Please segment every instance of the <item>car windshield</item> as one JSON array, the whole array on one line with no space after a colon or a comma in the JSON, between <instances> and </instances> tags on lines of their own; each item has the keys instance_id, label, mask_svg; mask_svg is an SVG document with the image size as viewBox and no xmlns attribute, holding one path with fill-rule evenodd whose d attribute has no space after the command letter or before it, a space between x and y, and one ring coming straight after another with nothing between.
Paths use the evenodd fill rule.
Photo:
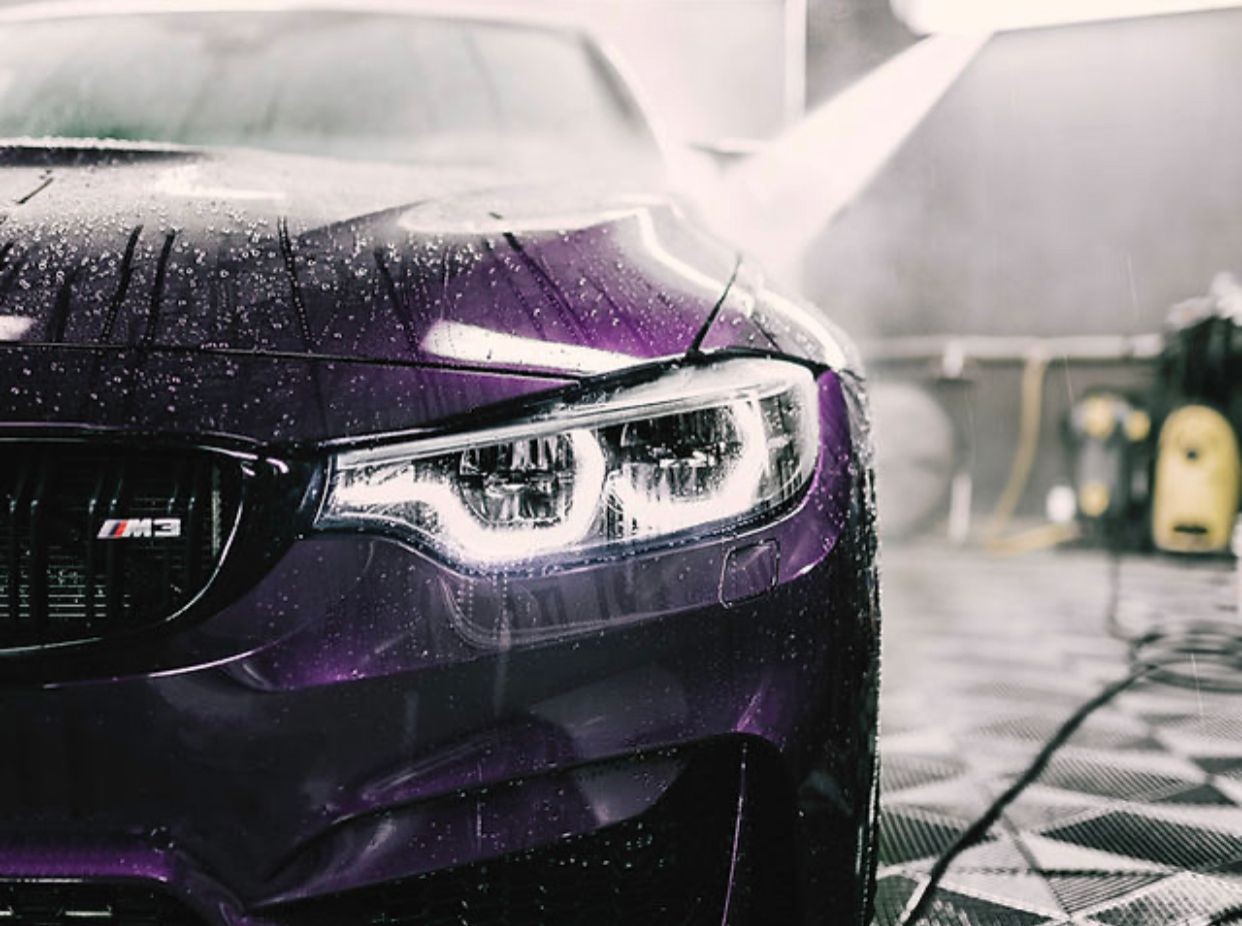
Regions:
<instances>
[{"instance_id":1,"label":"car windshield","mask_svg":"<svg viewBox=\"0 0 1242 926\"><path fill-rule=\"evenodd\" d=\"M0 25L0 137L99 139L256 148L313 155L400 162L493 163L547 154L653 151L645 123L607 63L580 34L548 28L426 16L297 10L273 12L169 13L20 21Z\"/></svg>"}]
</instances>

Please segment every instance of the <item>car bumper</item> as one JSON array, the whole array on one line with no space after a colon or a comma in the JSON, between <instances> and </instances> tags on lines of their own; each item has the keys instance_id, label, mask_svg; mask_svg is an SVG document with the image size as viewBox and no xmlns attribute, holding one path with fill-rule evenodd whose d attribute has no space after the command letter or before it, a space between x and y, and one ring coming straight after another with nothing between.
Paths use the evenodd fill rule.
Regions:
<instances>
[{"instance_id":1,"label":"car bumper","mask_svg":"<svg viewBox=\"0 0 1242 926\"><path fill-rule=\"evenodd\" d=\"M575 922L555 910L598 910L582 921L744 922L748 904L791 903L798 789L823 751L860 751L859 690L874 658L874 614L860 605L851 511L856 472L838 392L828 414L839 431L802 506L775 524L711 543L514 583L458 575L394 541L356 536L315 536L296 542L269 576L224 613L169 638L150 659L161 671L10 686L1 701L0 880L67 892L62 908L84 903L73 891L116 891L122 900L88 899L100 909L146 902L184 907L188 923L214 926L441 923L451 913L475 924ZM496 635L516 613L529 625L560 627L561 633L514 643ZM860 799L843 781L826 791Z\"/></svg>"}]
</instances>

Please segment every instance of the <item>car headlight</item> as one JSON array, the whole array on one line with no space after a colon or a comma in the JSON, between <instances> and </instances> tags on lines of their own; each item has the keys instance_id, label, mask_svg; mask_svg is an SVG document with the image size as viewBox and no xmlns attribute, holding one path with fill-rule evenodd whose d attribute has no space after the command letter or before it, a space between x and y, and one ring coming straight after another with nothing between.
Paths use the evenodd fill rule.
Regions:
<instances>
[{"instance_id":1,"label":"car headlight","mask_svg":"<svg viewBox=\"0 0 1242 926\"><path fill-rule=\"evenodd\" d=\"M328 490L317 524L319 528L377 530L393 533L466 565L495 566L544 558L577 559L619 547L729 530L763 517L802 492L814 470L819 445L816 381L808 368L782 361L749 358L675 369L647 382L602 389L570 400L557 400L519 419L483 429L343 452L333 458Z\"/></svg>"}]
</instances>

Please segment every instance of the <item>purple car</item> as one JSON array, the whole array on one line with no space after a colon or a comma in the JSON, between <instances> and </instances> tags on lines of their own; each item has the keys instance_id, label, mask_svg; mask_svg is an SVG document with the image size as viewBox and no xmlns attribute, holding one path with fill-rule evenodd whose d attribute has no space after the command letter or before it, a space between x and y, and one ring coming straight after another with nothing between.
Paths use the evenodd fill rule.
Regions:
<instances>
[{"instance_id":1,"label":"purple car","mask_svg":"<svg viewBox=\"0 0 1242 926\"><path fill-rule=\"evenodd\" d=\"M866 923L873 890L879 621L865 400L854 349L814 308L767 288L758 270L660 193L661 148L617 69L579 32L448 7L217 3L203 6L46 5L0 11L0 920L8 926L500 926Z\"/></svg>"}]
</instances>

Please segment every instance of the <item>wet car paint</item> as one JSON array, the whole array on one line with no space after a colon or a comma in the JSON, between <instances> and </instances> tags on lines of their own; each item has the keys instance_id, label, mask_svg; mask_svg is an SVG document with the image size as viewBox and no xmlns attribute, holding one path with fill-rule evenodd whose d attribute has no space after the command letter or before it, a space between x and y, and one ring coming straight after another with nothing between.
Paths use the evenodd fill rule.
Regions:
<instances>
[{"instance_id":1,"label":"wet car paint","mask_svg":"<svg viewBox=\"0 0 1242 926\"><path fill-rule=\"evenodd\" d=\"M578 567L520 576L467 575L390 539L299 533L269 570L213 615L130 645L124 659L106 650L41 663L32 676L0 661L0 719L10 760L0 764L0 877L159 881L210 924L282 923L282 905L536 848L646 814L706 745L725 738L773 755L791 791L829 799L787 801L829 819L828 832L851 851L865 803L877 632L863 395L848 342L811 309L768 290L758 274L666 200L504 189L492 175L349 166L241 152L0 147L0 381L0 420L9 428L238 441L262 458L312 453L318 441L419 430L596 375L693 353L755 351L800 358L819 370L823 443L810 491L782 518L729 535ZM830 867L833 911L853 905L860 875L818 843L798 864ZM562 637L527 645L494 632L523 623L565 627ZM719 918L751 923L737 900ZM809 921L829 907L805 901Z\"/></svg>"},{"instance_id":2,"label":"wet car paint","mask_svg":"<svg viewBox=\"0 0 1242 926\"><path fill-rule=\"evenodd\" d=\"M498 177L473 178L483 191L446 182L432 198L440 175L426 168L390 169L394 176L375 176L372 165L346 165L298 157L285 173L270 166L276 155L170 153L165 156L69 149L44 170L18 166L22 188L42 177L54 181L32 200L0 212L0 287L6 317L27 320L8 342L300 354L361 360L596 374L687 350L727 288L737 261L730 249L690 224L670 201L584 189L569 199L563 190L485 188ZM260 213L257 203L227 204L226 180L201 179L221 200L164 193L169 175L186 169L185 161L200 171L271 170L282 194ZM0 145L0 167L23 164L29 154L19 147ZM377 209L376 188L384 188L389 206ZM301 204L303 215L289 215L290 204Z\"/></svg>"}]
</instances>

